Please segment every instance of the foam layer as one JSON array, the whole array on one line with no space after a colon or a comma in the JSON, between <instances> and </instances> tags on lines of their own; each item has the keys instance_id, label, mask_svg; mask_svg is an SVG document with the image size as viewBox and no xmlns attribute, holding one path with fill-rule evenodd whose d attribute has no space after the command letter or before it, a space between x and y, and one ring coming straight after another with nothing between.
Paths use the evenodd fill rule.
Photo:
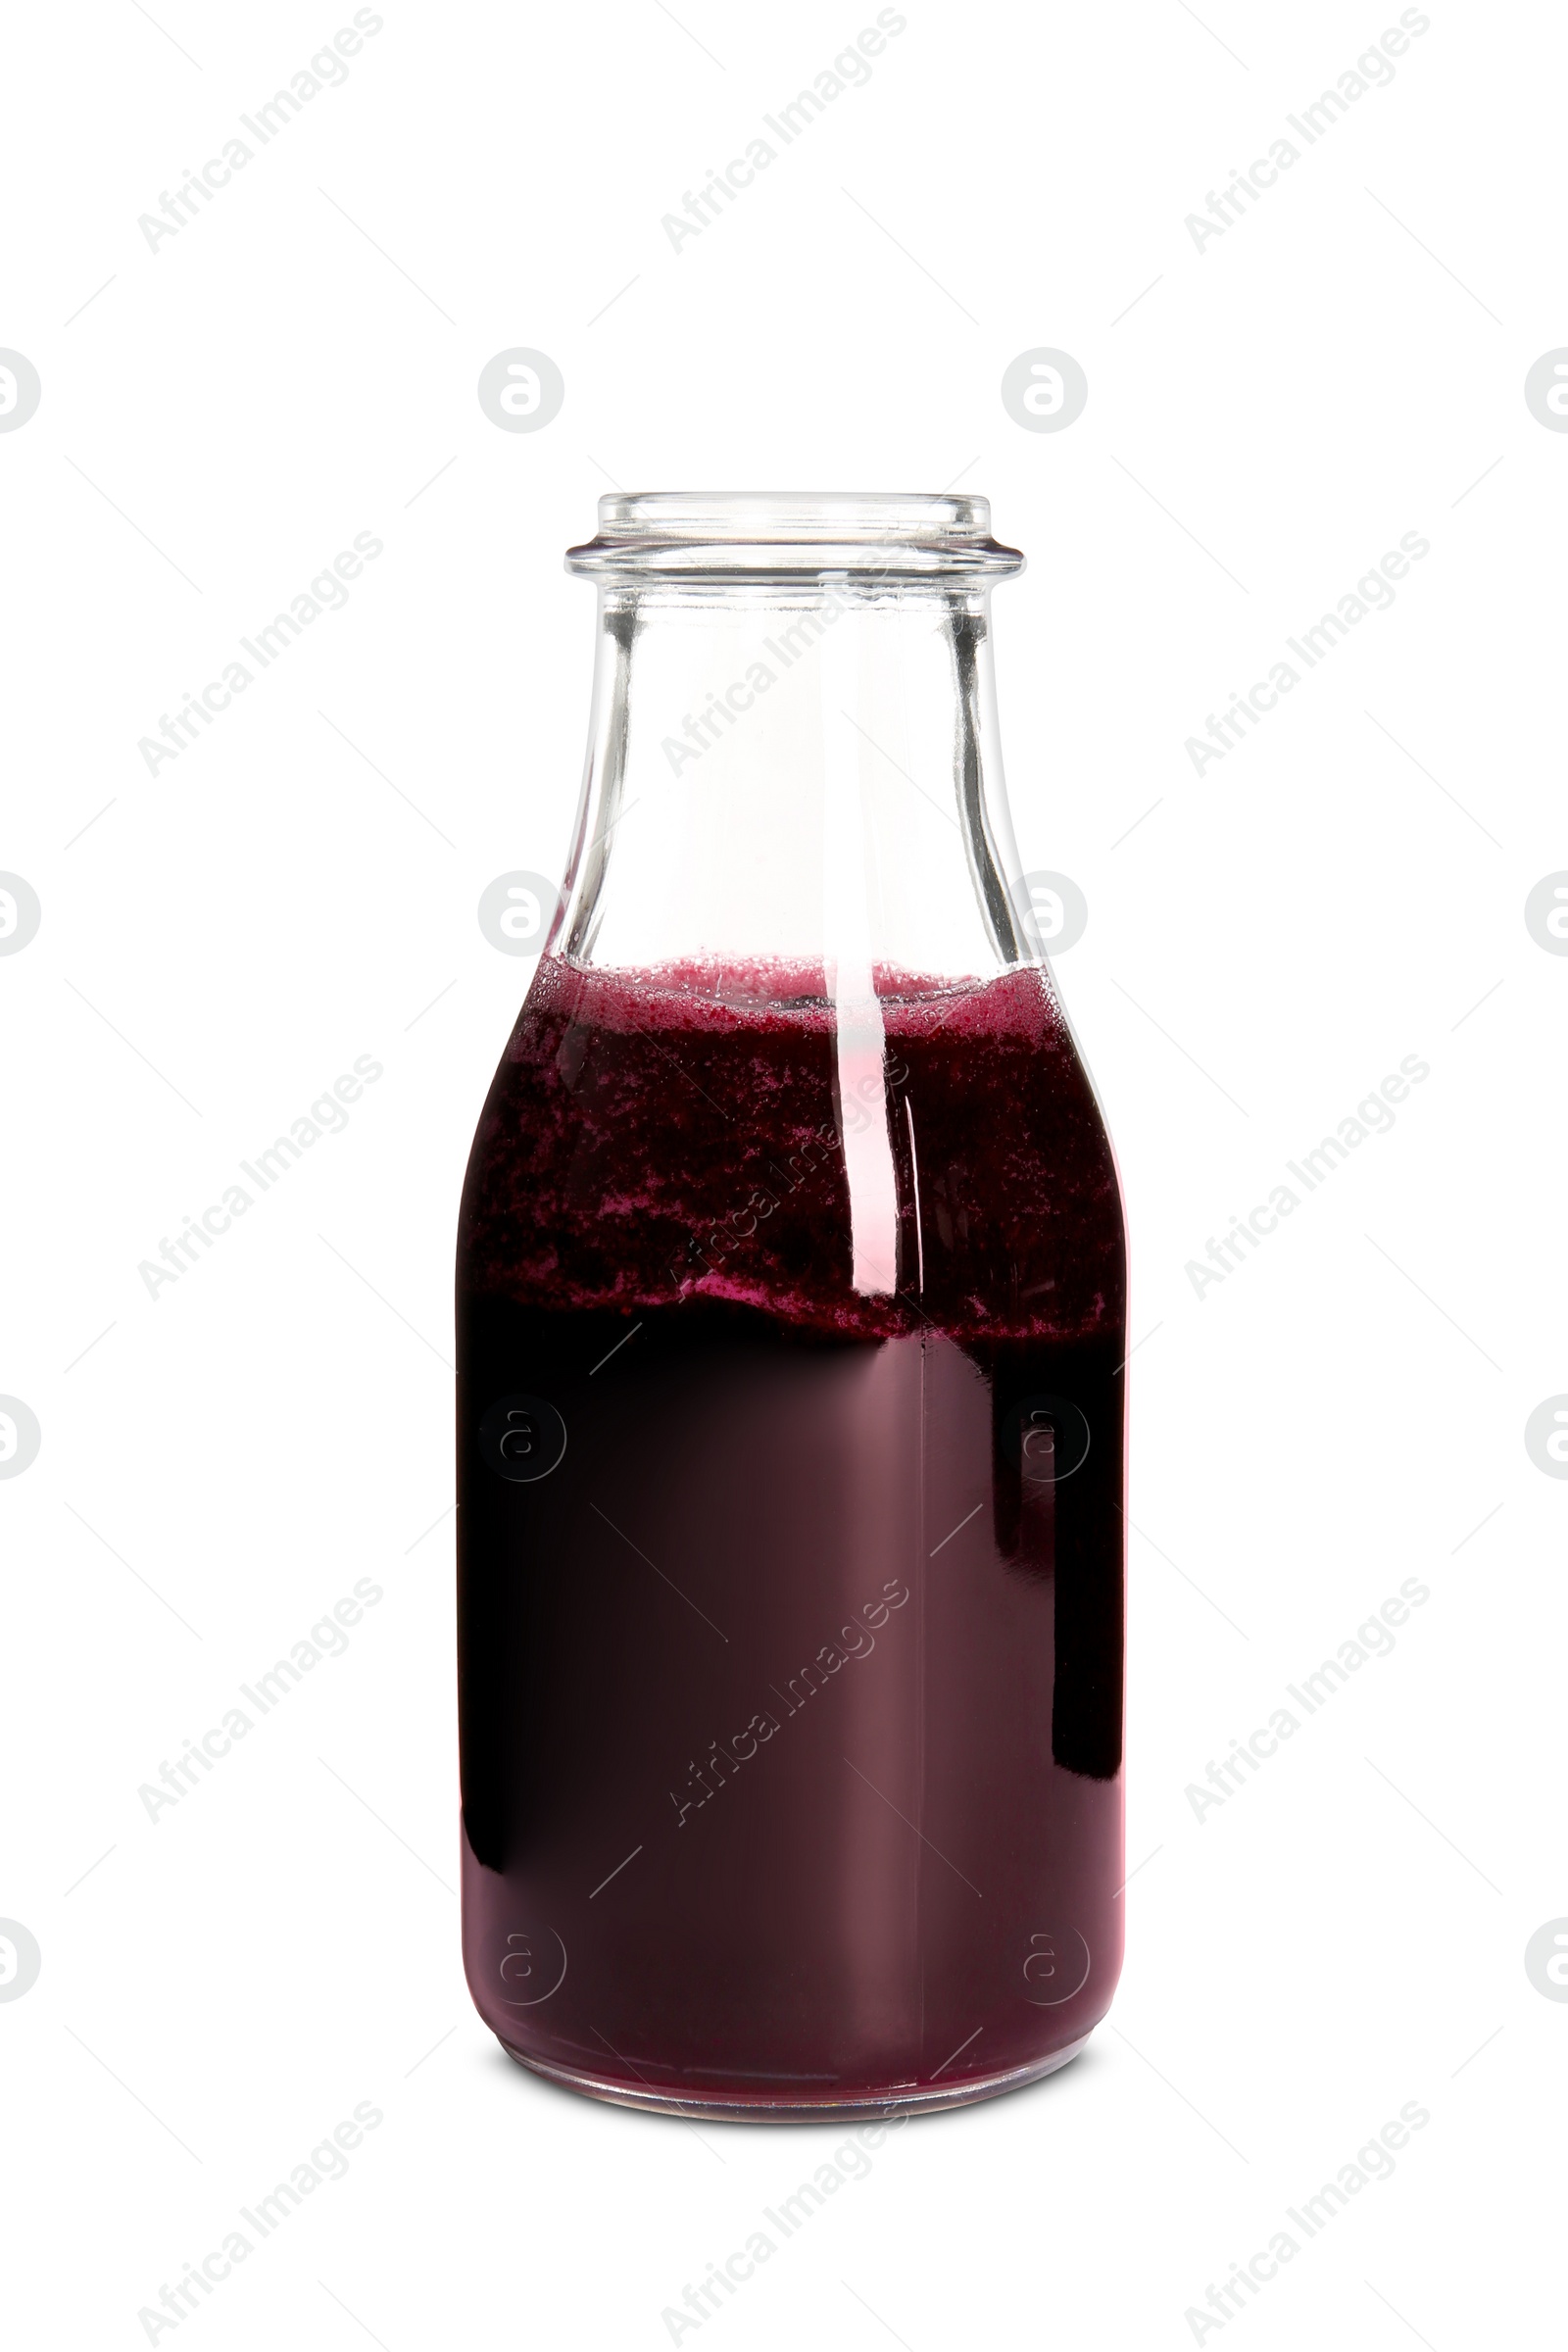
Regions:
<instances>
[{"instance_id":1,"label":"foam layer","mask_svg":"<svg viewBox=\"0 0 1568 2352\"><path fill-rule=\"evenodd\" d=\"M1029 966L990 979L950 981L878 969L873 982L887 1041L880 1100L838 1102L834 1012L819 965L677 963L647 971L603 971L543 958L481 1117L464 1200L459 1278L466 1288L541 1307L636 1308L708 1298L846 1337L878 1338L932 1326L954 1337L1090 1337L1118 1324L1123 1302L1121 1212L1114 1169L1096 1104L1045 973ZM853 1289L844 1122L885 1120L900 1197L897 1295L867 1298Z\"/></svg>"}]
</instances>

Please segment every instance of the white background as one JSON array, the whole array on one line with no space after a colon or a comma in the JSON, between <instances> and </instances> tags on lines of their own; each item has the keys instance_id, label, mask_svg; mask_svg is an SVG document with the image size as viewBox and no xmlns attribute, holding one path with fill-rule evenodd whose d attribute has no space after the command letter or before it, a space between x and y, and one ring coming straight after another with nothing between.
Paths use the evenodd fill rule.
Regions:
<instances>
[{"instance_id":1,"label":"white background","mask_svg":"<svg viewBox=\"0 0 1568 2352\"><path fill-rule=\"evenodd\" d=\"M1397 20L1392 4L1139 0L1115 9L908 6L906 30L719 221L673 253L660 221L874 19L851 0L546 10L394 0L353 66L156 253L136 222L330 39L349 8L95 0L12 21L1 164L10 232L0 336L40 370L38 414L0 442L7 696L0 860L40 894L43 927L0 971L7 1139L0 1386L39 1416L39 1458L2 1485L6 1833L0 1909L39 1939L38 1983L0 2011L10 2331L27 2346L143 2343L137 2315L363 2100L385 2117L351 2161L172 2333L196 2346L662 2345L662 2316L843 2137L626 2116L554 2090L507 2063L470 2009L459 1966L450 1530L450 1268L457 1192L475 1115L529 970L480 937L478 893L506 868L561 869L581 768L592 600L559 565L610 486L978 489L1031 568L997 596L999 694L1022 858L1078 880L1091 920L1060 971L1121 1154L1135 1250L1132 1515L1128 1965L1114 2012L1076 2066L1033 2091L907 2128L701 2331L704 2345L1189 2344L1187 2312L1409 2100L1431 2123L1220 2334L1271 2346L1526 2343L1555 2314L1563 2008L1526 1980L1526 1939L1568 1907L1559 1798L1565 1487L1527 1458L1525 1417L1568 1383L1559 1188L1567 967L1525 931L1527 890L1568 861L1559 719L1567 443L1526 410L1524 373L1568 337L1560 233L1563 18L1544 6L1433 4L1430 30L1239 222L1199 251L1183 222ZM363 1054L385 1065L350 1119L156 1301L136 1268ZM1183 1267L1409 1054L1431 1078L1239 1272L1199 1298ZM178 1805L150 1822L136 1791L366 1575L384 1592L350 1640ZM1233 754L1197 776L1183 745L1408 531L1432 552ZM351 593L156 777L136 746L362 531L385 545ZM1410 1576L1431 1598L1252 1781L1200 1822L1184 1791ZM482 364L512 344L551 354L567 397L547 430L502 433L474 397ZM1000 403L1005 365L1042 344L1079 359L1091 397L1069 430L1026 433Z\"/></svg>"}]
</instances>

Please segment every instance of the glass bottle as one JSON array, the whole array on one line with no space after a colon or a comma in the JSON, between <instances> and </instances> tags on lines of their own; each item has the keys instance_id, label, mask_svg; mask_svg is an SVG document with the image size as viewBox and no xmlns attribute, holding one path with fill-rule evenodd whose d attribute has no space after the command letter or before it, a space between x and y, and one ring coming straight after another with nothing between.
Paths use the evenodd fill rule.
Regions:
<instances>
[{"instance_id":1,"label":"glass bottle","mask_svg":"<svg viewBox=\"0 0 1568 2352\"><path fill-rule=\"evenodd\" d=\"M825 2115L958 2104L1031 2081L1070 2059L1107 2007L1121 1961L1125 1243L1114 1158L1021 889L1003 791L989 642L988 591L1023 559L991 539L987 502L958 496L637 495L603 499L598 536L566 561L598 588L599 635L585 787L559 910L480 1119L464 1193L458 1261L460 1642L466 1970L479 2013L521 2063L583 2091L666 2113Z\"/></svg>"}]
</instances>

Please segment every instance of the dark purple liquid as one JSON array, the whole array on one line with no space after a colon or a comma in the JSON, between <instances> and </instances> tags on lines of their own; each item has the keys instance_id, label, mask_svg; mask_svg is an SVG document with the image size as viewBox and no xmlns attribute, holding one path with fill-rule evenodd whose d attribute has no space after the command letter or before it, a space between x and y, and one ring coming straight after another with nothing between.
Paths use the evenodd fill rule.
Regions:
<instances>
[{"instance_id":1,"label":"dark purple liquid","mask_svg":"<svg viewBox=\"0 0 1568 2352\"><path fill-rule=\"evenodd\" d=\"M774 973L601 974L543 964L482 1114L465 1194L459 1265L460 1633L466 1968L478 2010L506 2044L534 2063L640 2097L802 2105L961 2091L1075 2044L1108 2006L1120 1956L1124 1243L1115 1172L1095 1102L1044 977L1031 969L955 991L887 986L886 1113L898 1190L897 1291L856 1293L831 1014Z\"/></svg>"}]
</instances>

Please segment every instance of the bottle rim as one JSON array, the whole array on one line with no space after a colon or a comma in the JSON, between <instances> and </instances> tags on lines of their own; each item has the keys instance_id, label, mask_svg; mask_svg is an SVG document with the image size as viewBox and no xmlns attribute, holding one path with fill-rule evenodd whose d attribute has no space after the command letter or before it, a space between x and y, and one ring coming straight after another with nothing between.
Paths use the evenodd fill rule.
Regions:
<instances>
[{"instance_id":1,"label":"bottle rim","mask_svg":"<svg viewBox=\"0 0 1568 2352\"><path fill-rule=\"evenodd\" d=\"M991 538L990 500L967 494L807 492L640 492L601 497L597 537L565 552L568 572L596 577L765 578L852 574L860 584L880 576L1003 577L1023 569L1023 554Z\"/></svg>"}]
</instances>

